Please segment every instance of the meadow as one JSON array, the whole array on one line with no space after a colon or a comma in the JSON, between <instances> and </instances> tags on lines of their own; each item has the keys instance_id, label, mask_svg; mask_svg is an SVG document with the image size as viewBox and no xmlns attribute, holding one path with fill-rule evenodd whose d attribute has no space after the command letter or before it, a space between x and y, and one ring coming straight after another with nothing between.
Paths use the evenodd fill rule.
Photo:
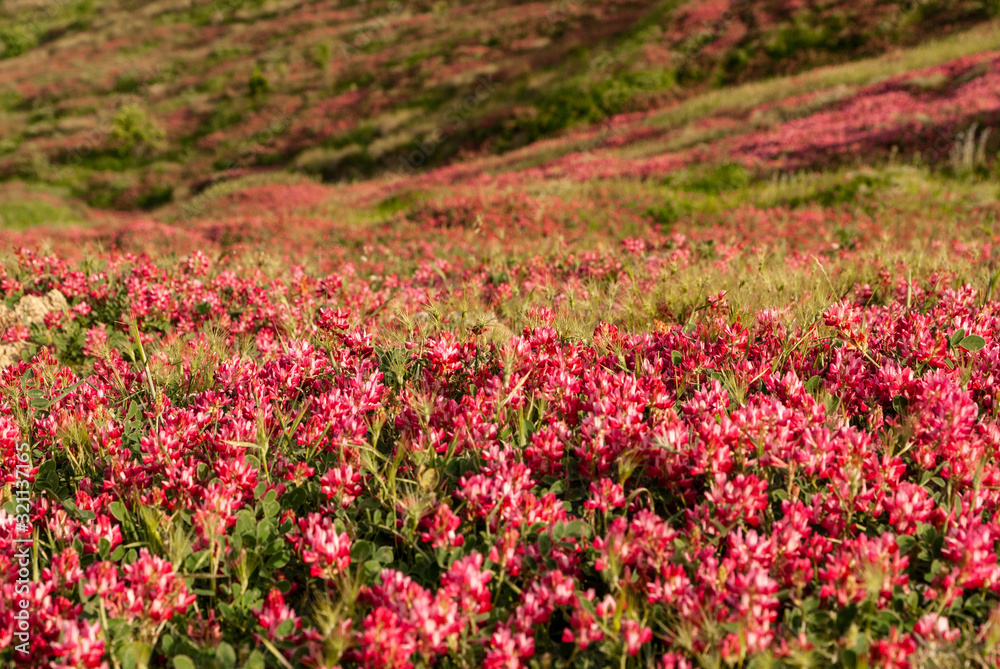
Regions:
<instances>
[{"instance_id":1,"label":"meadow","mask_svg":"<svg viewBox=\"0 0 1000 669\"><path fill-rule=\"evenodd\" d=\"M200 3L61 2L5 5L0 14L0 581L0 665L56 669L417 668L987 668L1000 666L1000 127L1000 6L984 1L773 3L718 2L352 3L228 0Z\"/></svg>"}]
</instances>

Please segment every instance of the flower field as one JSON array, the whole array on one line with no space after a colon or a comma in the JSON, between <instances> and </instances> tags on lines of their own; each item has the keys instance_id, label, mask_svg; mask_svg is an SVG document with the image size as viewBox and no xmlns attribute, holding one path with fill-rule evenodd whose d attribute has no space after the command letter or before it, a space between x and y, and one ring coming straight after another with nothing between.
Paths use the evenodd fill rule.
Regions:
<instances>
[{"instance_id":1,"label":"flower field","mask_svg":"<svg viewBox=\"0 0 1000 669\"><path fill-rule=\"evenodd\" d=\"M103 146L76 152L66 143L92 97L124 88L121 53L144 53L132 34L53 90L35 76L42 50L93 49L116 37L117 23L86 33L90 4L37 15L31 33L1 32L0 70L19 82L0 122L18 141L0 147L0 295L0 665L50 669L617 668L1000 668L1000 132L1000 32L983 20L995 2L871 3L871 7L767 2L733 19L733 4L699 1L684 3L492 3L475 17L470 4L317 6L151 4L141 19L178 60L199 61L182 88L177 70L145 91L148 114L130 106ZM572 57L572 41L620 32L640 26L611 52L636 58L609 79L670 71L662 90L643 90L627 105L543 123L552 99L536 98L523 136L506 132L525 105L512 90L533 63L555 77ZM489 104L431 142L438 158L399 172L380 162L355 162L353 175L302 167L355 143L413 154L396 129L429 126L448 108L419 97L423 119L400 113L409 99L451 86L490 54L503 60ZM304 90L328 76L324 25L349 41L323 98ZM263 57L297 30L306 54L285 63ZM249 76L250 101L228 91L233 70ZM932 34L945 14L958 40ZM254 59L230 44L238 36L254 44ZM270 116L277 98L295 105L281 118ZM484 34L450 34L464 20ZM274 31L274 43L250 39L257 29Z\"/></svg>"},{"instance_id":2,"label":"flower field","mask_svg":"<svg viewBox=\"0 0 1000 669\"><path fill-rule=\"evenodd\" d=\"M997 205L967 205L971 186L948 182L954 194L916 196L890 187L870 214L856 204L734 209L689 215L668 235L619 207L615 229L586 232L587 198L549 218L533 210L542 200L494 197L423 205L395 224L325 232L330 248L292 264L263 256L247 242L170 256L88 251L75 261L24 249L5 267L6 346L17 354L2 372L3 474L9 502L0 516L5 574L3 657L17 662L19 538L34 541L26 588L31 663L45 667L764 666L951 666L946 661L1000 662L1000 515L1000 437L995 396L1000 364L995 287ZM313 219L287 212L261 225L258 235L302 235ZM245 191L250 197L289 201L297 185ZM612 192L589 206L615 212ZM462 218L465 210L481 212L479 228Z\"/></svg>"}]
</instances>

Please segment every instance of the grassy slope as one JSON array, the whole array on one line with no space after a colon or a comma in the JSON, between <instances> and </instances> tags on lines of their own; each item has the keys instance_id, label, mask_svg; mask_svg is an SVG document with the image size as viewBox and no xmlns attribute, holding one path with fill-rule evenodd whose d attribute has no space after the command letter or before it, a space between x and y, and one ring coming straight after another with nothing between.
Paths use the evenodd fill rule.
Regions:
<instances>
[{"instance_id":1,"label":"grassy slope","mask_svg":"<svg viewBox=\"0 0 1000 669\"><path fill-rule=\"evenodd\" d=\"M624 112L654 111L645 123L672 129L727 106L727 85L877 54L899 43L919 43L989 17L990 3L952 0L943 14L924 3L833 3L827 9L790 14L779 6L759 5L752 30L727 12L725 1L623 0L614 2L456 3L345 3L274 1L155 2L142 5L116 0L88 0L41 7L28 3L6 3L0 69L0 175L62 186L97 207L153 209L171 200L182 201L213 182L253 169L281 167L331 180L359 179L413 162L420 168L466 160L473 153L505 153L573 126ZM744 110L774 96L871 81L884 65L803 79L781 91L766 83L736 92ZM930 63L965 49L960 42L919 53ZM900 67L918 66L917 54ZM463 106L478 90L480 100Z\"/></svg>"}]
</instances>

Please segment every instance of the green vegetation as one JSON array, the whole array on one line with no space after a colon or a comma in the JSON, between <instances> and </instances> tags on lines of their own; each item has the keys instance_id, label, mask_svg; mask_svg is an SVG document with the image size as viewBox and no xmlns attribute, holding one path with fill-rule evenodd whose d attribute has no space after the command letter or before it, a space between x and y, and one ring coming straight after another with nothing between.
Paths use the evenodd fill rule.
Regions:
<instances>
[{"instance_id":1,"label":"green vegetation","mask_svg":"<svg viewBox=\"0 0 1000 669\"><path fill-rule=\"evenodd\" d=\"M128 156L139 155L153 151L165 137L164 132L142 107L137 104L126 104L113 117L110 138L120 156Z\"/></svg>"},{"instance_id":2,"label":"green vegetation","mask_svg":"<svg viewBox=\"0 0 1000 669\"><path fill-rule=\"evenodd\" d=\"M154 209L172 201L173 197L173 188L171 185L163 184L154 186L139 196L137 203L138 207L145 210L149 210Z\"/></svg>"},{"instance_id":3,"label":"green vegetation","mask_svg":"<svg viewBox=\"0 0 1000 669\"><path fill-rule=\"evenodd\" d=\"M20 55L26 52L37 43L37 38L33 31L27 26L21 24L5 25L0 25L0 46L2 46L2 51L0 51L0 58L12 58Z\"/></svg>"},{"instance_id":4,"label":"green vegetation","mask_svg":"<svg viewBox=\"0 0 1000 669\"><path fill-rule=\"evenodd\" d=\"M687 190L716 195L726 191L736 190L745 186L750 182L750 173L744 166L733 163L725 163L712 168L706 173L696 177L683 185Z\"/></svg>"},{"instance_id":5,"label":"green vegetation","mask_svg":"<svg viewBox=\"0 0 1000 669\"><path fill-rule=\"evenodd\" d=\"M328 68L332 55L332 49L329 43L325 42L313 45L307 49L308 57L317 68L324 71Z\"/></svg>"},{"instance_id":6,"label":"green vegetation","mask_svg":"<svg viewBox=\"0 0 1000 669\"><path fill-rule=\"evenodd\" d=\"M264 75L259 68L255 68L251 74L248 84L250 98L256 98L265 94L270 90L270 84L268 80Z\"/></svg>"},{"instance_id":7,"label":"green vegetation","mask_svg":"<svg viewBox=\"0 0 1000 669\"><path fill-rule=\"evenodd\" d=\"M400 212L406 211L419 202L421 197L419 193L415 192L404 192L387 198L379 203L376 208L377 214L383 218L389 218Z\"/></svg>"},{"instance_id":8,"label":"green vegetation","mask_svg":"<svg viewBox=\"0 0 1000 669\"><path fill-rule=\"evenodd\" d=\"M41 200L19 198L15 200L9 199L11 195L4 195L0 200L0 230L21 230L40 225L57 225L83 222L84 218L68 207Z\"/></svg>"},{"instance_id":9,"label":"green vegetation","mask_svg":"<svg viewBox=\"0 0 1000 669\"><path fill-rule=\"evenodd\" d=\"M25 65L0 94L0 176L47 182L52 164L64 167L53 183L84 183L92 171L121 173L123 183L145 183L156 162L196 163L192 169L171 172L174 197L182 197L206 172L251 164L308 173L331 181L360 179L398 170L400 157L431 141L436 148L419 163L422 173L475 153L510 154L543 139L565 136L621 113L659 110L634 124L677 131L622 147L614 154L631 158L677 152L747 130L743 123L694 126L700 119L754 115L761 105L799 95L816 95L796 108L774 105L748 121L761 128L817 111L887 77L1000 46L1000 34L988 24L958 35L936 39L933 27L953 15L948 29L965 28L995 12L996 0L931 1L878 10L881 23L856 21L860 9L847 5L780 7L774 2L755 5L756 13L769 16L748 39L728 37L718 18L682 0L625 3L595 22L597 2L550 2L540 21L526 21L498 5L486 4L470 19L456 3L420 3L404 8L380 0L344 5L330 25L297 20L282 3L242 0L155 5L119 24L120 7L105 0L68 1L42 10L13 5L0 9L0 52ZM98 10L110 22L92 39L116 41L109 54L128 55L127 66L103 53L64 81L53 81L17 59L42 42L54 55L69 52ZM589 140L558 142L517 155L518 166L536 166L575 151L607 148ZM242 127L262 115L284 114L291 109L281 141L258 143ZM939 76L911 82L914 88L944 94L976 71L951 80ZM95 134L93 120L127 98L135 107L119 111L109 135L103 117ZM487 74L493 78L489 95L467 107L463 106ZM333 103L329 124L312 117L314 106ZM253 155L235 163L232 148L254 144ZM268 39L246 42L245 32L269 27ZM879 55L892 40L909 46L895 54ZM153 37L150 28L168 23L171 31ZM842 64L810 72L812 65L826 62ZM972 168L981 177L989 170L982 161ZM209 25L210 44L196 36ZM845 63L868 53L876 57Z\"/></svg>"}]
</instances>

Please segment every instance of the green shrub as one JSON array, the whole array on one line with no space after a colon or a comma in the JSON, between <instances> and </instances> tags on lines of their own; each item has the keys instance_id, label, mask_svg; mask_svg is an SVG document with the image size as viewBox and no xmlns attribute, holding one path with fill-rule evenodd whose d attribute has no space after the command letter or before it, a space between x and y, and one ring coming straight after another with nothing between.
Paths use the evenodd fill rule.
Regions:
<instances>
[{"instance_id":1,"label":"green shrub","mask_svg":"<svg viewBox=\"0 0 1000 669\"><path fill-rule=\"evenodd\" d=\"M0 90L0 110L14 110L22 101L22 97L19 91L13 88Z\"/></svg>"},{"instance_id":2,"label":"green shrub","mask_svg":"<svg viewBox=\"0 0 1000 669\"><path fill-rule=\"evenodd\" d=\"M534 122L536 137L547 135L579 123L599 121L604 115L598 97L594 92L576 83L564 84L543 97L537 104L538 113Z\"/></svg>"},{"instance_id":3,"label":"green shrub","mask_svg":"<svg viewBox=\"0 0 1000 669\"><path fill-rule=\"evenodd\" d=\"M164 136L163 132L153 119L137 104L129 104L123 106L113 118L110 136L120 155L124 156L147 152L157 146Z\"/></svg>"},{"instance_id":4,"label":"green shrub","mask_svg":"<svg viewBox=\"0 0 1000 669\"><path fill-rule=\"evenodd\" d=\"M356 66L352 66L345 70L343 74L337 79L332 88L332 93L336 95L341 93L370 85L375 79L373 74L367 70L363 70Z\"/></svg>"},{"instance_id":5,"label":"green shrub","mask_svg":"<svg viewBox=\"0 0 1000 669\"><path fill-rule=\"evenodd\" d=\"M875 199L876 194L891 184L891 178L885 174L859 174L834 185L813 188L804 193L780 199L779 204L792 208L804 206L812 206L833 207L845 205L857 205L870 212L874 211Z\"/></svg>"},{"instance_id":6,"label":"green shrub","mask_svg":"<svg viewBox=\"0 0 1000 669\"><path fill-rule=\"evenodd\" d=\"M263 74L259 68L255 68L250 77L248 86L250 97L257 97L266 94L270 87L268 80Z\"/></svg>"},{"instance_id":7,"label":"green shrub","mask_svg":"<svg viewBox=\"0 0 1000 669\"><path fill-rule=\"evenodd\" d=\"M117 93L130 94L136 93L139 89L141 85L140 79L133 74L123 74L117 78L113 87L113 92Z\"/></svg>"},{"instance_id":8,"label":"green shrub","mask_svg":"<svg viewBox=\"0 0 1000 669\"><path fill-rule=\"evenodd\" d=\"M173 197L173 186L162 184L153 186L148 190L140 194L137 203L140 208L146 210L154 209L172 201Z\"/></svg>"},{"instance_id":9,"label":"green shrub","mask_svg":"<svg viewBox=\"0 0 1000 669\"><path fill-rule=\"evenodd\" d=\"M561 85L543 94L535 105L538 111L530 132L533 140L581 123L593 123L615 114L630 110L629 106L640 94L667 89L675 85L676 81L673 73L661 68L645 71L620 73L600 81L579 80Z\"/></svg>"},{"instance_id":10,"label":"green shrub","mask_svg":"<svg viewBox=\"0 0 1000 669\"><path fill-rule=\"evenodd\" d=\"M72 162L78 167L99 171L121 172L126 170L133 165L133 158L132 154L116 151L111 152L97 152L89 153L76 157Z\"/></svg>"},{"instance_id":11,"label":"green shrub","mask_svg":"<svg viewBox=\"0 0 1000 669\"><path fill-rule=\"evenodd\" d=\"M413 205L418 202L419 198L418 194L413 192L405 192L390 197L384 200L377 205L377 212L382 217L389 217L401 211L405 211Z\"/></svg>"},{"instance_id":12,"label":"green shrub","mask_svg":"<svg viewBox=\"0 0 1000 669\"><path fill-rule=\"evenodd\" d=\"M324 181L331 182L342 181L348 179L370 176L376 168L376 161L371 157L366 148L353 144L341 149L332 149L318 148L309 150L299 155L294 164L296 169L304 173L320 177Z\"/></svg>"},{"instance_id":13,"label":"green shrub","mask_svg":"<svg viewBox=\"0 0 1000 669\"><path fill-rule=\"evenodd\" d=\"M689 215L692 211L691 205L685 201L677 199L666 200L663 204L648 208L642 213L653 222L658 224L664 234L672 232L677 221L684 216Z\"/></svg>"},{"instance_id":14,"label":"green shrub","mask_svg":"<svg viewBox=\"0 0 1000 669\"><path fill-rule=\"evenodd\" d=\"M609 116L631 110L629 106L642 94L671 88L676 85L676 79L674 73L661 68L637 72L630 72L593 84L592 88L593 94L603 116Z\"/></svg>"},{"instance_id":15,"label":"green shrub","mask_svg":"<svg viewBox=\"0 0 1000 669\"><path fill-rule=\"evenodd\" d=\"M747 186L750 181L750 175L747 169L741 165L734 163L725 163L714 168L707 174L695 179L686 186L687 190L716 195L724 192L738 189Z\"/></svg>"},{"instance_id":16,"label":"green shrub","mask_svg":"<svg viewBox=\"0 0 1000 669\"><path fill-rule=\"evenodd\" d=\"M802 21L798 21L793 25L780 29L769 43L763 46L765 53L773 60L779 60L788 58L798 52L813 48L821 48L825 46L827 41L827 36L825 30L807 24Z\"/></svg>"},{"instance_id":17,"label":"green shrub","mask_svg":"<svg viewBox=\"0 0 1000 669\"><path fill-rule=\"evenodd\" d=\"M819 191L815 201L822 206L828 207L843 204L855 203L862 197L873 194L879 190L883 189L891 183L888 175L875 175L861 174L853 177L845 183L836 185L831 188Z\"/></svg>"},{"instance_id":18,"label":"green shrub","mask_svg":"<svg viewBox=\"0 0 1000 669\"><path fill-rule=\"evenodd\" d=\"M327 43L323 42L312 46L308 52L308 57L318 69L326 70L329 64L332 54L331 46Z\"/></svg>"},{"instance_id":19,"label":"green shrub","mask_svg":"<svg viewBox=\"0 0 1000 669\"><path fill-rule=\"evenodd\" d=\"M37 44L37 35L26 26L21 24L13 24L15 25L0 26L0 45L4 46L0 54L0 58L7 58L19 56L33 47Z\"/></svg>"}]
</instances>

